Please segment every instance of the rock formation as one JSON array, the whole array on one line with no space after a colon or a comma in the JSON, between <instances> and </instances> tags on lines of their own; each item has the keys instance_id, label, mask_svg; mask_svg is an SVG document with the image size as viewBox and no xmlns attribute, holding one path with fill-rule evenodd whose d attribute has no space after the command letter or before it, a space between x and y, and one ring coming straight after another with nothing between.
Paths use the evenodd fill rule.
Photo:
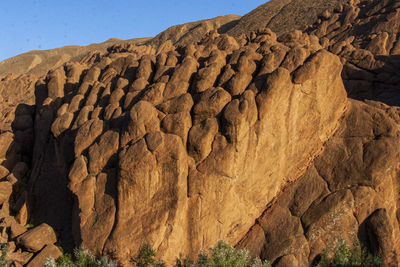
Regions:
<instances>
[{"instance_id":1,"label":"rock formation","mask_svg":"<svg viewBox=\"0 0 400 267\"><path fill-rule=\"evenodd\" d=\"M75 242L80 243L98 253L110 253L124 263L137 252L142 243L149 241L166 261L173 262L177 251L194 256L201 248L210 247L220 239L235 243L244 235L266 206L285 185L300 176L336 129L347 106L346 94L340 75L342 66L338 57L321 49L317 39L304 35L303 44L293 46L278 42L273 32L265 31L253 42L239 44L235 39L227 35L211 34L200 43L186 48L137 58L124 52L109 54L81 75L83 83L73 88L72 73L79 77L83 67L74 64L66 73L63 68L50 72L44 82L48 94L37 108L35 123L42 126L36 129L32 180L32 190L35 200L35 220L49 222L62 232L71 224ZM59 210L72 210L61 215ZM49 201L55 204L48 208Z\"/></svg>"},{"instance_id":2,"label":"rock formation","mask_svg":"<svg viewBox=\"0 0 400 267\"><path fill-rule=\"evenodd\" d=\"M59 255L54 242L68 250L81 244L98 255L108 254L127 267L143 243L149 242L167 263L171 264L180 253L194 257L200 250L210 248L221 238L281 267L290 262L297 266L312 264L325 249L334 249L342 237L349 243L360 241L372 252L383 256L384 266L398 266L400 259L399 199L400 109L397 47L399 32L398 1L354 1L332 8L330 2L318 4L316 11L330 5L306 31L294 30L278 36L270 28L262 28L249 34L235 37L212 30L201 41L175 47L179 36L158 46L118 45L109 47L105 55L93 54L78 62L70 62L49 71L45 78L26 75L4 78L0 83L0 130L0 201L2 205L0 217L4 222L0 238L9 243L14 262L36 266L48 255ZM280 17L299 5L281 7ZM28 221L39 226L27 232Z\"/></svg>"}]
</instances>

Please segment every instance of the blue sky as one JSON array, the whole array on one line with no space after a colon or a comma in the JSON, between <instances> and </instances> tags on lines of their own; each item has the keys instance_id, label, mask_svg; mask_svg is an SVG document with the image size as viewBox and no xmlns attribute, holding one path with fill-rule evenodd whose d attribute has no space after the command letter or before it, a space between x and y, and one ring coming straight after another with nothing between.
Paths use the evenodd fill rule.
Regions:
<instances>
[{"instance_id":1,"label":"blue sky","mask_svg":"<svg viewBox=\"0 0 400 267\"><path fill-rule=\"evenodd\" d=\"M0 61L31 50L48 49L74 44L85 45L104 41L111 38L129 39L139 37L151 37L173 25L229 14L244 15L258 6L266 2L268 0L232 0L228 1L220 0L150 0L144 1L138 0L12 0L0 0Z\"/></svg>"}]
</instances>

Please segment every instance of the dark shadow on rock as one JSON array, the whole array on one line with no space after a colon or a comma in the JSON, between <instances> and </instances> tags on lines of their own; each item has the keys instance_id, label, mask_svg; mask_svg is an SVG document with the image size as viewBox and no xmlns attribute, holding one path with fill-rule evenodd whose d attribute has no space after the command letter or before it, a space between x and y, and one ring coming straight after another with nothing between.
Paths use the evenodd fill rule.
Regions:
<instances>
[{"instance_id":1,"label":"dark shadow on rock","mask_svg":"<svg viewBox=\"0 0 400 267\"><path fill-rule=\"evenodd\" d=\"M220 34L224 34L226 33L234 27L239 23L240 19L236 19L238 20L234 20L229 22L228 23L224 24L217 29L217 32Z\"/></svg>"},{"instance_id":2,"label":"dark shadow on rock","mask_svg":"<svg viewBox=\"0 0 400 267\"><path fill-rule=\"evenodd\" d=\"M400 55L391 55L389 56L375 56L375 59L380 67L375 69L366 69L356 66L358 64L347 63L344 67L342 74L344 84L350 98L358 100L372 100L382 102L388 105L395 106L400 106L400 74L398 70L400 69Z\"/></svg>"}]
</instances>

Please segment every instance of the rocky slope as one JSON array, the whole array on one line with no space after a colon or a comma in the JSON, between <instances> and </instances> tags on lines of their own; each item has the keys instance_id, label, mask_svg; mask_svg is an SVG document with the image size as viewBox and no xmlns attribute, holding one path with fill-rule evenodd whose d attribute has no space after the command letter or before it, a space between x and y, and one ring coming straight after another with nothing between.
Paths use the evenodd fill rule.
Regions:
<instances>
[{"instance_id":1,"label":"rocky slope","mask_svg":"<svg viewBox=\"0 0 400 267\"><path fill-rule=\"evenodd\" d=\"M89 57L95 54L103 54L107 52L107 48L114 45L123 43L132 44L142 43L149 38L140 38L123 41L119 39L114 38L105 42L97 44L92 44L88 46L81 46L75 45L47 50L40 50L32 51L4 60L0 62L0 77L4 77L10 74L17 76L24 74L31 74L40 77L46 75L48 71L58 67L69 61L80 61L89 55Z\"/></svg>"},{"instance_id":2,"label":"rocky slope","mask_svg":"<svg viewBox=\"0 0 400 267\"><path fill-rule=\"evenodd\" d=\"M232 27L227 33L233 36L239 36L242 34L249 36L251 32L265 27L269 28L279 35L286 33L293 30L304 30L309 25L313 24L319 17L325 11L331 12L341 4L345 4L349 2L349 0L328 0L324 1L304 0L270 0L247 14L240 19L237 24Z\"/></svg>"},{"instance_id":3,"label":"rocky slope","mask_svg":"<svg viewBox=\"0 0 400 267\"><path fill-rule=\"evenodd\" d=\"M60 255L53 245L56 241L48 225L53 226L60 244L67 250L82 244L97 254L109 254L128 267L130 257L135 257L141 244L150 241L159 256L171 264L180 253L193 256L222 239L248 249L252 255L271 261L277 266L300 266L315 263L324 249L333 249L343 237L349 243L360 241L372 252L383 256L384 266L399 266L400 241L399 162L400 151L399 64L397 47L399 32L398 1L350 1L327 10L303 32L297 30L278 36L266 27L245 36L235 37L211 31L199 42L176 48L171 40L163 43L156 50L153 46L117 45L109 48L106 54L89 56L80 62L70 62L48 72L47 76L38 80L33 76L8 77L1 80L0 186L2 241L9 243L13 261L21 265L39 266L46 255ZM26 236L36 236L43 231L47 233L39 245L33 248ZM26 232L28 222L41 226L34 233Z\"/></svg>"},{"instance_id":4,"label":"rocky slope","mask_svg":"<svg viewBox=\"0 0 400 267\"><path fill-rule=\"evenodd\" d=\"M70 61L75 62L79 62L95 55L102 55L106 54L109 48L116 45L131 46L139 44L146 45L151 45L156 49L163 43L169 40L175 45L186 45L192 42L200 41L206 33L213 30L217 30L223 34L235 24L241 16L235 15L226 15L210 19L187 23L171 27L154 37L150 38L139 38L124 40L113 38L102 43L94 44L87 46L80 46L76 45L47 50L31 51L5 60L0 62L0 78L10 74L17 76L23 74L32 74L41 77L46 75L49 70L54 69Z\"/></svg>"}]
</instances>

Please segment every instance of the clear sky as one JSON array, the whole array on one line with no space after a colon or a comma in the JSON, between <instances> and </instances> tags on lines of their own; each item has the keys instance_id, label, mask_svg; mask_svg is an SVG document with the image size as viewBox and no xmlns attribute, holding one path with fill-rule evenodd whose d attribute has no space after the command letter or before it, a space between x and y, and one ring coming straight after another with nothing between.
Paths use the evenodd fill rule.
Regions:
<instances>
[{"instance_id":1,"label":"clear sky","mask_svg":"<svg viewBox=\"0 0 400 267\"><path fill-rule=\"evenodd\" d=\"M173 25L230 14L244 15L258 6L268 1L266 0L193 0L93 0L0 0L0 61L13 56L32 50L50 49L67 45L86 45L105 41L110 38L130 39L140 37L151 37Z\"/></svg>"}]
</instances>

